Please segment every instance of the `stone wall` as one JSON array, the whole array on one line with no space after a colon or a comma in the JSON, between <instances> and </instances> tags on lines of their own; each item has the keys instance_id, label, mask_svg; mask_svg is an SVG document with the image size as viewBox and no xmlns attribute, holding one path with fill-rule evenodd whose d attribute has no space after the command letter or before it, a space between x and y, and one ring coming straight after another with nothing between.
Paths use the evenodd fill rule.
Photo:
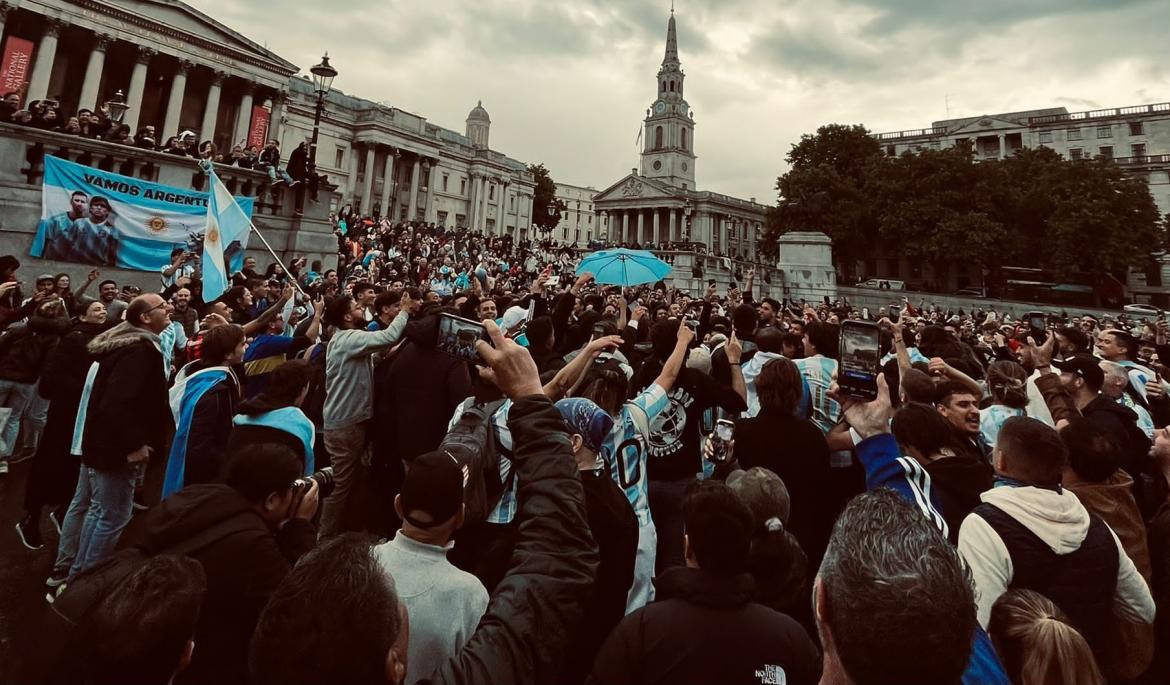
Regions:
<instances>
[{"instance_id":1,"label":"stone wall","mask_svg":"<svg viewBox=\"0 0 1170 685\"><path fill-rule=\"evenodd\" d=\"M0 254L12 254L21 261L21 279L29 283L26 292L31 291L31 283L39 273L68 273L77 288L91 268L87 265L32 258L29 253L41 213L41 188L44 156L49 154L117 173L180 188L206 191L206 177L200 176L195 160L125 146L0 123ZM215 170L231 192L255 198L253 223L285 262L296 256L304 256L311 261L320 258L329 269L336 265L336 242L328 218L330 192L322 189L317 203L304 200L304 217L292 217L296 201L294 192L282 187L272 188L265 173L220 165ZM160 288L158 273L111 268L102 269L102 277L152 290ZM248 256L255 257L262 269L273 260L260 241L254 234L249 241Z\"/></svg>"}]
</instances>

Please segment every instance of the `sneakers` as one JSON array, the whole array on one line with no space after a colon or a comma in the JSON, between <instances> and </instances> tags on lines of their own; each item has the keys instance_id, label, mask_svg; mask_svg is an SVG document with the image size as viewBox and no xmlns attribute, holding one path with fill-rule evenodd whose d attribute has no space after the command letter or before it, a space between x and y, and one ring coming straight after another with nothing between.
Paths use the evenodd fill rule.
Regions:
<instances>
[{"instance_id":1,"label":"sneakers","mask_svg":"<svg viewBox=\"0 0 1170 685\"><path fill-rule=\"evenodd\" d=\"M7 460L0 460L0 475L7 475L9 472L9 465Z\"/></svg>"},{"instance_id":2,"label":"sneakers","mask_svg":"<svg viewBox=\"0 0 1170 685\"><path fill-rule=\"evenodd\" d=\"M53 604L55 600L67 588L66 580L67 576L67 572L59 572L55 570L46 582L46 593L45 598L48 604Z\"/></svg>"},{"instance_id":3,"label":"sneakers","mask_svg":"<svg viewBox=\"0 0 1170 685\"><path fill-rule=\"evenodd\" d=\"M62 523L64 519L65 510L59 511L50 511L49 518L59 537L62 530Z\"/></svg>"},{"instance_id":4,"label":"sneakers","mask_svg":"<svg viewBox=\"0 0 1170 685\"><path fill-rule=\"evenodd\" d=\"M30 550L38 550L43 548L43 542L37 521L33 521L30 517L27 516L17 523L15 527L23 545Z\"/></svg>"}]
</instances>

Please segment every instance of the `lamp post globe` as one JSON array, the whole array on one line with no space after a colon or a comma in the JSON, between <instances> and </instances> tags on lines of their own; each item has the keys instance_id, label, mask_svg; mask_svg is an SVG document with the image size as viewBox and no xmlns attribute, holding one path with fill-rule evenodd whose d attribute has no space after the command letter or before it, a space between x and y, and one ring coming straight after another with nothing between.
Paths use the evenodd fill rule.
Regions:
<instances>
[{"instance_id":1,"label":"lamp post globe","mask_svg":"<svg viewBox=\"0 0 1170 685\"><path fill-rule=\"evenodd\" d=\"M118 90L112 98L104 103L108 110L111 121L120 124L124 119L126 112L130 109L129 105L125 103L125 97L122 91Z\"/></svg>"},{"instance_id":2,"label":"lamp post globe","mask_svg":"<svg viewBox=\"0 0 1170 685\"><path fill-rule=\"evenodd\" d=\"M314 89L317 96L312 137L310 142L309 159L309 172L314 175L316 167L316 157L320 123L324 108L325 98L331 89L332 83L338 72L329 62L327 51L323 56L320 63L310 68L313 79Z\"/></svg>"}]
</instances>

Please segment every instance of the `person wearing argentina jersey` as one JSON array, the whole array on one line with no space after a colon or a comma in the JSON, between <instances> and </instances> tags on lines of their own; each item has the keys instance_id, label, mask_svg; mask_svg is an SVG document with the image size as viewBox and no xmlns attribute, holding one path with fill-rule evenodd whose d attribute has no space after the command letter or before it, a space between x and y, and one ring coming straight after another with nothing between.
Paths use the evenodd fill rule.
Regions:
<instances>
[{"instance_id":1,"label":"person wearing argentina jersey","mask_svg":"<svg viewBox=\"0 0 1170 685\"><path fill-rule=\"evenodd\" d=\"M657 531L650 513L648 483L648 454L649 426L671 406L668 394L673 388L685 361L688 347L695 334L689 326L678 326L676 345L655 380L628 402L624 401L627 394L628 383L623 372L611 361L593 369L584 390L578 395L590 399L614 418L614 426L602 446L600 455L612 477L622 489L634 510L639 526L639 536L633 583L628 596L626 610L627 614L643 606L653 599L653 579L657 552Z\"/></svg>"}]
</instances>

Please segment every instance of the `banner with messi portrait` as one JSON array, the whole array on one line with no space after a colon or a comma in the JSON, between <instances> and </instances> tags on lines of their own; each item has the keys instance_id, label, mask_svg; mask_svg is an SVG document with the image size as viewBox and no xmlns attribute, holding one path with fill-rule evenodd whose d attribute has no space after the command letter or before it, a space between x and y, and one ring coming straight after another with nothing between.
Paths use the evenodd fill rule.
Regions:
<instances>
[{"instance_id":1,"label":"banner with messi portrait","mask_svg":"<svg viewBox=\"0 0 1170 685\"><path fill-rule=\"evenodd\" d=\"M114 266L127 269L155 271L170 263L172 251L177 247L200 255L207 224L208 193L167 186L100 170L51 156L45 156L42 213L30 253L34 257L99 266ZM229 273L240 270L249 235L248 226L242 225L229 235L223 226L222 242ZM253 198L235 197L235 201L247 217L252 217Z\"/></svg>"}]
</instances>

